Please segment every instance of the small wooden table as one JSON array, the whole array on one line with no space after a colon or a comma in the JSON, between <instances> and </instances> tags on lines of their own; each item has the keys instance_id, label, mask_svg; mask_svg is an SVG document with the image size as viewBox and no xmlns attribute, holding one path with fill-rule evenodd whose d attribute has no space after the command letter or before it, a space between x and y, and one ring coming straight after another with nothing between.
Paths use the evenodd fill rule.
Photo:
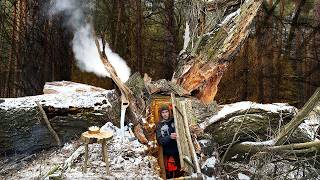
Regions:
<instances>
[{"instance_id":1,"label":"small wooden table","mask_svg":"<svg viewBox=\"0 0 320 180\"><path fill-rule=\"evenodd\" d=\"M113 135L113 133L109 131L99 131L101 130L97 127L91 127L90 126L89 131L84 132L81 136L81 140L84 141L85 145L85 160L84 164L83 171L85 174L87 172L88 156L88 146L93 140L97 140L97 143L101 143L102 145L102 156L103 160L106 164L106 172L108 176L110 174L109 170L109 166L107 146L107 141L111 139Z\"/></svg>"}]
</instances>

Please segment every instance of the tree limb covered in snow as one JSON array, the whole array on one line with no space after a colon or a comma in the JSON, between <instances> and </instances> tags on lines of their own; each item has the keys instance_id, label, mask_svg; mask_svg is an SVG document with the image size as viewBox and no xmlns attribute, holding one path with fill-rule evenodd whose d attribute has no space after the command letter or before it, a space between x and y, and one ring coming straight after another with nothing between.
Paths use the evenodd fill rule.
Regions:
<instances>
[{"instance_id":1,"label":"tree limb covered in snow","mask_svg":"<svg viewBox=\"0 0 320 180\"><path fill-rule=\"evenodd\" d=\"M244 142L236 144L232 147L232 149L228 154L229 159L232 155L233 155L237 153L251 153L253 154L259 152L268 152L283 153L302 154L310 152L314 152L320 149L320 141L314 141L302 143L297 143L285 145L273 146L274 141L270 140L271 141L257 142Z\"/></svg>"},{"instance_id":2,"label":"tree limb covered in snow","mask_svg":"<svg viewBox=\"0 0 320 180\"><path fill-rule=\"evenodd\" d=\"M231 143L235 134L237 134L236 139L241 142L246 141L253 141L257 139L266 139L274 134L279 127L279 124L285 124L289 122L296 112L296 108L287 104L260 104L252 102L240 102L232 104L226 105L225 104L219 112L199 125L204 129L204 132L210 134L215 142L221 145L225 145ZM239 128L240 124L242 124L240 130Z\"/></svg>"}]
</instances>

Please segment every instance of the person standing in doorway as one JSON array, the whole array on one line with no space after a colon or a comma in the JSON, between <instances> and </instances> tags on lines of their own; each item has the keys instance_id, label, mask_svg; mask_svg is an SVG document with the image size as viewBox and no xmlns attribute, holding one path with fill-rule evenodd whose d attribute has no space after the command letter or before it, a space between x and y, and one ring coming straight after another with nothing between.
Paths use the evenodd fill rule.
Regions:
<instances>
[{"instance_id":1,"label":"person standing in doorway","mask_svg":"<svg viewBox=\"0 0 320 180\"><path fill-rule=\"evenodd\" d=\"M160 110L160 114L161 118L157 126L156 133L157 140L159 144L163 147L163 150L164 162L166 170L166 177L169 178L179 177L181 167L180 166L179 154L177 146L177 135L175 132L174 120L170 115L170 110L168 105L165 104L161 106Z\"/></svg>"}]
</instances>

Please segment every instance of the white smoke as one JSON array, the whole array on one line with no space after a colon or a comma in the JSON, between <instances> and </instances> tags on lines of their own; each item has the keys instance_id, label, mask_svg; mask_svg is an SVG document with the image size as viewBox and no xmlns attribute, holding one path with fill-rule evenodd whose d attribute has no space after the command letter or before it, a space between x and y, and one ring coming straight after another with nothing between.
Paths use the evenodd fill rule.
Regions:
<instances>
[{"instance_id":1,"label":"white smoke","mask_svg":"<svg viewBox=\"0 0 320 180\"><path fill-rule=\"evenodd\" d=\"M122 81L125 82L129 79L130 75L130 69L127 65L125 61L116 53L112 52L112 51L107 43L105 46L106 47L105 51L108 59L112 65L115 69L117 73L117 74Z\"/></svg>"},{"instance_id":2,"label":"white smoke","mask_svg":"<svg viewBox=\"0 0 320 180\"><path fill-rule=\"evenodd\" d=\"M95 6L92 2L84 0L53 0L51 7L49 12L51 16L53 15L62 13L65 17L66 25L72 29L74 33L74 36L72 42L72 47L75 57L78 66L81 70L94 73L98 76L105 77L110 75L104 67L103 63L100 59L98 51L96 46L94 37L92 33L92 25L86 21L86 17L85 12L89 10ZM130 75L130 69L127 65L125 61L117 54L113 52L107 44L105 51L108 59L115 69L117 74L121 80L121 81L126 82Z\"/></svg>"}]
</instances>

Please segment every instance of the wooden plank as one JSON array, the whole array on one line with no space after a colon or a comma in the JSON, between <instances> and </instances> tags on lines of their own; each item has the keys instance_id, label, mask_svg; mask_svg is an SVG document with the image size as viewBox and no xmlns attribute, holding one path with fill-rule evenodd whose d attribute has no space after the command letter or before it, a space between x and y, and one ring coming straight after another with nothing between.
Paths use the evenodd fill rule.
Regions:
<instances>
[{"instance_id":1,"label":"wooden plank","mask_svg":"<svg viewBox=\"0 0 320 180\"><path fill-rule=\"evenodd\" d=\"M181 102L181 108L182 108L184 124L186 133L184 134L186 135L189 147L189 148L193 162L194 168L195 166L196 173L201 173L201 171L197 157L193 144L189 128L188 116L187 114L186 101L182 101L184 102Z\"/></svg>"},{"instance_id":2,"label":"wooden plank","mask_svg":"<svg viewBox=\"0 0 320 180\"><path fill-rule=\"evenodd\" d=\"M158 157L159 162L158 160L160 167L160 175L162 179L166 179L166 174L164 162L163 149L161 145L159 148L158 155L159 159Z\"/></svg>"},{"instance_id":3,"label":"wooden plank","mask_svg":"<svg viewBox=\"0 0 320 180\"><path fill-rule=\"evenodd\" d=\"M196 119L195 114L192 108L192 103L193 101L189 98L185 100L185 109L187 116L188 124L191 125L197 124L197 123Z\"/></svg>"},{"instance_id":4,"label":"wooden plank","mask_svg":"<svg viewBox=\"0 0 320 180\"><path fill-rule=\"evenodd\" d=\"M180 162L181 166L181 170L191 174L193 173L193 168L187 163L183 160L185 156L186 157L189 157L187 158L192 159L192 155L190 151L188 140L186 135L187 133L185 127L184 120L183 109L181 103L181 102L176 99L174 94L171 94L171 96L173 111L174 118L175 128L177 135L177 142L179 153Z\"/></svg>"},{"instance_id":5,"label":"wooden plank","mask_svg":"<svg viewBox=\"0 0 320 180\"><path fill-rule=\"evenodd\" d=\"M193 147L195 151L195 152L200 153L201 151L201 147L198 141L197 140L197 133L201 133L200 126L199 128L198 122L199 120L197 116L196 115L195 109L193 108L194 106L197 107L197 105L195 105L195 102L199 102L199 100L188 98L185 102L186 108L186 112L189 125L189 129L188 129L193 136L191 136ZM211 105L204 108L209 112L213 112L215 109L215 105L214 103ZM199 130L197 131L196 132L197 126ZM206 113L201 113L203 117L203 115ZM205 118L201 118L199 119L203 119ZM202 103L201 105L203 105Z\"/></svg>"}]
</instances>

